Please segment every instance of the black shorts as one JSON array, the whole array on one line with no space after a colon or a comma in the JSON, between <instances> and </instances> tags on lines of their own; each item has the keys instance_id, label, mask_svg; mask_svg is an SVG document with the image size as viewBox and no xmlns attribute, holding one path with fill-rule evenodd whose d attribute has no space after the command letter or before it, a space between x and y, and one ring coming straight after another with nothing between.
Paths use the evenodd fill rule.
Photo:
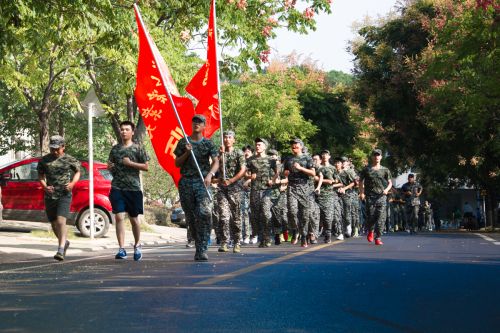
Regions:
<instances>
[{"instance_id":1,"label":"black shorts","mask_svg":"<svg viewBox=\"0 0 500 333\"><path fill-rule=\"evenodd\" d=\"M58 216L69 218L70 214L70 207L72 198L72 194L70 193L66 195L57 199L53 199L49 197L45 196L45 209L47 217L50 222L56 221Z\"/></svg>"},{"instance_id":2,"label":"black shorts","mask_svg":"<svg viewBox=\"0 0 500 333\"><path fill-rule=\"evenodd\" d=\"M136 217L140 214L143 214L143 195L142 191L131 191L123 190L112 188L110 192L109 197L112 207L112 212L115 214L127 212L130 217Z\"/></svg>"}]
</instances>

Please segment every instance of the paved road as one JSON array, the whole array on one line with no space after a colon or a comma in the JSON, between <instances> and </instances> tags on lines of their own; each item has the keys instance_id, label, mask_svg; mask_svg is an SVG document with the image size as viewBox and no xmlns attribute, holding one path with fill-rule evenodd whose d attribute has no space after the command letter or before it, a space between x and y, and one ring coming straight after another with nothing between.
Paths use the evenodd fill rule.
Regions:
<instances>
[{"instance_id":1,"label":"paved road","mask_svg":"<svg viewBox=\"0 0 500 333\"><path fill-rule=\"evenodd\" d=\"M363 238L310 247L306 250L288 244L268 249L246 247L242 254L218 254L215 247L210 250L210 263L197 263L192 260L195 251L177 246L160 246L146 249L144 261L115 261L110 250L94 253L89 257L75 257L63 263L54 263L46 258L24 263L9 263L0 265L0 332L7 332L260 332L497 332L500 325L499 292L500 260L500 246L495 244L499 237L492 237L488 240L473 234L421 234L414 236L399 233L384 238L385 246L379 247L369 244Z\"/></svg>"}]
</instances>

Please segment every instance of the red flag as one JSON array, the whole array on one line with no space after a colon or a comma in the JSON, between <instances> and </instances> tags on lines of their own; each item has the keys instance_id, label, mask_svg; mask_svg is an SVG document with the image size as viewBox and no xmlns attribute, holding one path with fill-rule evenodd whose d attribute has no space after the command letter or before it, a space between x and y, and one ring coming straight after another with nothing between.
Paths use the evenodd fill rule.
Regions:
<instances>
[{"instance_id":1,"label":"red flag","mask_svg":"<svg viewBox=\"0 0 500 333\"><path fill-rule=\"evenodd\" d=\"M198 100L198 103L195 110L197 114L203 114L206 118L205 136L210 138L216 130L220 128L220 115L219 110L218 67L216 51L215 11L215 1L212 0L209 19L207 51L207 60L198 72L194 76L186 88L186 91Z\"/></svg>"},{"instance_id":2,"label":"red flag","mask_svg":"<svg viewBox=\"0 0 500 333\"><path fill-rule=\"evenodd\" d=\"M179 140L183 135L168 97L167 89L169 90L181 120L182 124L186 124L185 128L187 136L191 134L191 120L194 114L193 104L189 98L181 97L168 68L155 44L144 25L138 8L134 4L139 38L139 55L136 80L135 97L157 157L160 164L172 177L177 186L180 176L180 169L175 166L175 157L173 153Z\"/></svg>"}]
</instances>

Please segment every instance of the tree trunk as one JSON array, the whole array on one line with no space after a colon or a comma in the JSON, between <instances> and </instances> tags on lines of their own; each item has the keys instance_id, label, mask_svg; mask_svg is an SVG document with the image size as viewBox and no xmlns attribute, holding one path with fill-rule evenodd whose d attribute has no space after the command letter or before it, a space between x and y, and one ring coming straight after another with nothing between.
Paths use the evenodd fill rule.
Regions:
<instances>
[{"instance_id":1,"label":"tree trunk","mask_svg":"<svg viewBox=\"0 0 500 333\"><path fill-rule=\"evenodd\" d=\"M39 126L40 127L39 146L41 155L45 155L45 154L49 153L50 149L49 148L49 124L50 112L47 105L42 110L38 112Z\"/></svg>"}]
</instances>

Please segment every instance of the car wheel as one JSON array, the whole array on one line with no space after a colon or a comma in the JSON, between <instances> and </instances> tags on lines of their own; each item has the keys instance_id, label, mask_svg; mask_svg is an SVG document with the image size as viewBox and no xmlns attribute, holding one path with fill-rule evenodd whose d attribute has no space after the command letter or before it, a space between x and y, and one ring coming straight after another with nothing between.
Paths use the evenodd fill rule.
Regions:
<instances>
[{"instance_id":1,"label":"car wheel","mask_svg":"<svg viewBox=\"0 0 500 333\"><path fill-rule=\"evenodd\" d=\"M106 212L99 208L94 208L94 214L95 230L94 237L99 238L103 236L107 233L109 229L110 221L109 217ZM90 216L90 209L85 209L79 216L77 223L77 227L78 229L84 237L90 237L90 223L91 225Z\"/></svg>"}]
</instances>

